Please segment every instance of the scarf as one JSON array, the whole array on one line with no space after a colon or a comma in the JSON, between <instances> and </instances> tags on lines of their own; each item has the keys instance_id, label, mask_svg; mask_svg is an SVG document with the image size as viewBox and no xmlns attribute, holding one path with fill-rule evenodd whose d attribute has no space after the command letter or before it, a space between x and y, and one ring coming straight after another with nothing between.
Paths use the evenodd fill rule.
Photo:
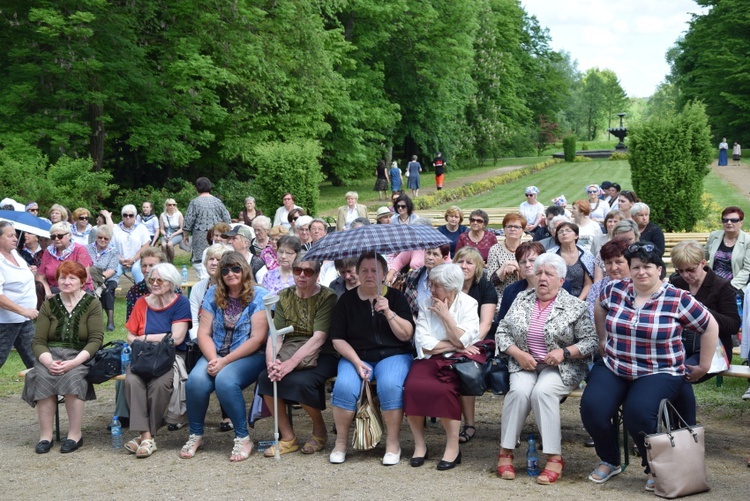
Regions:
<instances>
[{"instance_id":1,"label":"scarf","mask_svg":"<svg viewBox=\"0 0 750 501\"><path fill-rule=\"evenodd\" d=\"M86 227L82 232L78 232L77 230L77 226L74 224L71 225L71 234L78 237L87 237L92 230L93 228L88 222Z\"/></svg>"},{"instance_id":2,"label":"scarf","mask_svg":"<svg viewBox=\"0 0 750 501\"><path fill-rule=\"evenodd\" d=\"M47 252L53 257L59 261L63 261L69 257L73 252L76 246L75 242L71 241L69 246L65 249L64 249L60 255L57 254L57 250L55 246L51 243L47 248Z\"/></svg>"}]
</instances>

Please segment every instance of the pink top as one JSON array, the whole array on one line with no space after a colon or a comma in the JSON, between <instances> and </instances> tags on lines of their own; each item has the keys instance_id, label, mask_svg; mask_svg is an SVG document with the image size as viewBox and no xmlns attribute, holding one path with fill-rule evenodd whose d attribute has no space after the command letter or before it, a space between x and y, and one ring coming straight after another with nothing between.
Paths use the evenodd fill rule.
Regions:
<instances>
[{"instance_id":1,"label":"pink top","mask_svg":"<svg viewBox=\"0 0 750 501\"><path fill-rule=\"evenodd\" d=\"M416 269L424 266L424 250L415 250L411 251L404 251L398 254L393 260L388 269L400 271L405 265L409 264L410 269Z\"/></svg>"},{"instance_id":2,"label":"pink top","mask_svg":"<svg viewBox=\"0 0 750 501\"><path fill-rule=\"evenodd\" d=\"M70 244L75 246L72 252L61 261L54 257L45 249L42 255L41 262L38 268L38 274L44 275L50 287L57 287L58 284L55 276L57 269L63 261L74 261L79 263L88 269L93 265L92 259L88 253L85 246L73 243ZM89 274L84 287L85 290L93 291L93 286L90 274Z\"/></svg>"},{"instance_id":3,"label":"pink top","mask_svg":"<svg viewBox=\"0 0 750 501\"><path fill-rule=\"evenodd\" d=\"M544 328L548 316L551 311L554 300L549 303L545 308L540 310L540 302L536 300L533 307L530 318L527 339L528 348L531 354L537 362L544 362L545 358L548 353L545 341Z\"/></svg>"}]
</instances>

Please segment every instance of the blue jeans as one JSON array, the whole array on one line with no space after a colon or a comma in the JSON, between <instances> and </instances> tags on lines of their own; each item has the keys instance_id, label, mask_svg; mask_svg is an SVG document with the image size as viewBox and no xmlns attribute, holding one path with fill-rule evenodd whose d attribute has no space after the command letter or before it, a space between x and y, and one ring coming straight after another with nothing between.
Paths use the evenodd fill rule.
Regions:
<instances>
[{"instance_id":1,"label":"blue jeans","mask_svg":"<svg viewBox=\"0 0 750 501\"><path fill-rule=\"evenodd\" d=\"M133 262L132 267L128 268L121 267L123 265L118 264L115 276L114 275L113 280L118 280L126 272L130 271L134 280L134 283L139 283L143 281L145 277L143 275L140 264L140 260Z\"/></svg>"},{"instance_id":2,"label":"blue jeans","mask_svg":"<svg viewBox=\"0 0 750 501\"><path fill-rule=\"evenodd\" d=\"M11 350L15 346L16 349L27 369L33 368L36 360L31 347L31 343L35 332L34 321L28 320L24 322L0 324L0 368L4 365Z\"/></svg>"},{"instance_id":3,"label":"blue jeans","mask_svg":"<svg viewBox=\"0 0 750 501\"><path fill-rule=\"evenodd\" d=\"M230 363L219 372L216 377L210 376L207 372L208 361L202 356L189 375L186 385L186 404L190 430L191 434L203 435L205 417L208 407L211 394L214 390L220 403L233 423L236 437L241 438L248 437L246 405L243 394L243 390L258 380L258 375L265 367L265 355L262 351L253 354Z\"/></svg>"},{"instance_id":4,"label":"blue jeans","mask_svg":"<svg viewBox=\"0 0 750 501\"><path fill-rule=\"evenodd\" d=\"M403 397L404 383L414 358L408 354L401 354L388 357L374 364L364 361L372 371L371 380L377 381L377 393L380 400L381 408L384 411L403 409ZM355 411L360 394L362 382L353 364L343 357L339 360L337 378L333 390L332 405L349 411Z\"/></svg>"},{"instance_id":5,"label":"blue jeans","mask_svg":"<svg viewBox=\"0 0 750 501\"><path fill-rule=\"evenodd\" d=\"M647 454L642 433L651 434L656 432L659 406L662 399L667 398L673 401L681 393L684 377L665 374L655 374L632 380L625 379L612 372L600 358L595 364L590 373L580 405L581 418L585 428L594 441L596 452L600 459L614 465L620 465L620 461L615 420L618 408L622 405L623 418L625 426L639 451L643 464L648 474Z\"/></svg>"}]
</instances>

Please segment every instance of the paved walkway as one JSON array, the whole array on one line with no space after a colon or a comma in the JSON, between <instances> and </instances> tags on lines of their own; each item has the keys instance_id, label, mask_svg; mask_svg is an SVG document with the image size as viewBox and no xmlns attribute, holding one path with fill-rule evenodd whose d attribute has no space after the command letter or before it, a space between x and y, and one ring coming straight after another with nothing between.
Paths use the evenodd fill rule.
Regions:
<instances>
[{"instance_id":1,"label":"paved walkway","mask_svg":"<svg viewBox=\"0 0 750 501\"><path fill-rule=\"evenodd\" d=\"M746 163L741 162L739 166L733 166L730 158L729 165L720 167L717 165L717 161L714 161L711 166L712 171L729 184L735 187L745 198L750 199L750 170Z\"/></svg>"}]
</instances>

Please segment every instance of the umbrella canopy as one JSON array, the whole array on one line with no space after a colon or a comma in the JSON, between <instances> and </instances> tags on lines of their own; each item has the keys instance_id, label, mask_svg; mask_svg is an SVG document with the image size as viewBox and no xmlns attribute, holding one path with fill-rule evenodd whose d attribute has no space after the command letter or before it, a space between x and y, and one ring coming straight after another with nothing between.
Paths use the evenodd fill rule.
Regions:
<instances>
[{"instance_id":1,"label":"umbrella canopy","mask_svg":"<svg viewBox=\"0 0 750 501\"><path fill-rule=\"evenodd\" d=\"M351 230L335 232L327 235L314 244L305 256L305 260L332 260L359 256L363 251L375 252L381 254L388 254L411 250L435 248L450 243L449 239L431 226L423 225L407 225L385 224L383 225L367 225Z\"/></svg>"},{"instance_id":2,"label":"umbrella canopy","mask_svg":"<svg viewBox=\"0 0 750 501\"><path fill-rule=\"evenodd\" d=\"M51 223L31 214L27 212L0 210L0 220L11 222L15 228L20 231L31 233L38 236L49 238L49 230L51 226Z\"/></svg>"}]
</instances>

